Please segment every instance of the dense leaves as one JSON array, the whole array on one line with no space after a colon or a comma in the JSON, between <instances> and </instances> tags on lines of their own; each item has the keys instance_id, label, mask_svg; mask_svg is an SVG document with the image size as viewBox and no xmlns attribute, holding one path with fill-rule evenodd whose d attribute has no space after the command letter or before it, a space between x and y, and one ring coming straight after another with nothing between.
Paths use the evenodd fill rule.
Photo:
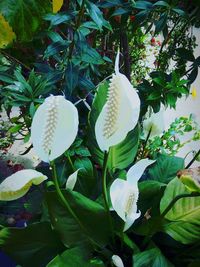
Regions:
<instances>
[{"instance_id":1,"label":"dense leaves","mask_svg":"<svg viewBox=\"0 0 200 267\"><path fill-rule=\"evenodd\" d=\"M36 223L22 229L18 228L4 228L0 230L0 245L1 249L13 258L16 262L16 263L26 267L44 266L58 253L62 252L64 248L58 237L52 229L50 224L46 222Z\"/></svg>"}]
</instances>

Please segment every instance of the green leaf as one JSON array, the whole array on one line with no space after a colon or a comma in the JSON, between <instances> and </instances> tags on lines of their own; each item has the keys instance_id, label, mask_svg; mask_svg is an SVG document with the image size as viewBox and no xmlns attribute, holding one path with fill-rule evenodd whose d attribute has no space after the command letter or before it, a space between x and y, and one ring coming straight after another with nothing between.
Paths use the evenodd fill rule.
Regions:
<instances>
[{"instance_id":1,"label":"green leaf","mask_svg":"<svg viewBox=\"0 0 200 267\"><path fill-rule=\"evenodd\" d=\"M158 1L152 5L155 7L165 7L169 8L170 6L167 2L163 1Z\"/></svg>"},{"instance_id":2,"label":"green leaf","mask_svg":"<svg viewBox=\"0 0 200 267\"><path fill-rule=\"evenodd\" d=\"M200 231L200 197L186 197L180 199L174 204L172 208L165 216L165 218L170 221L163 226L163 231L170 235L174 239L184 244L189 244L194 242L199 241ZM184 194L190 194L190 191L186 189L186 188L181 182L178 178L174 178L167 186L160 204L160 211L163 212L172 200L179 195Z\"/></svg>"},{"instance_id":3,"label":"green leaf","mask_svg":"<svg viewBox=\"0 0 200 267\"><path fill-rule=\"evenodd\" d=\"M65 77L65 81L66 85L65 92L67 96L71 95L73 91L76 87L78 83L79 72L79 68L76 66L74 66L72 62L69 62L66 68Z\"/></svg>"},{"instance_id":4,"label":"green leaf","mask_svg":"<svg viewBox=\"0 0 200 267\"><path fill-rule=\"evenodd\" d=\"M98 25L100 31L101 29L102 31L102 27L104 27L108 29L108 30L112 30L112 28L109 22L104 19L103 16L103 15L100 9L93 3L89 1L87 1L87 5L88 13L92 20Z\"/></svg>"},{"instance_id":5,"label":"green leaf","mask_svg":"<svg viewBox=\"0 0 200 267\"><path fill-rule=\"evenodd\" d=\"M81 246L83 247L75 247L67 250L61 254L56 256L47 266L48 267L75 267L79 266L88 267L103 267L105 266L101 260L97 259L91 259L91 249L85 246Z\"/></svg>"},{"instance_id":6,"label":"green leaf","mask_svg":"<svg viewBox=\"0 0 200 267\"><path fill-rule=\"evenodd\" d=\"M21 129L23 125L22 124L18 124L15 126L11 126L13 127L9 128L8 132L11 133L16 133Z\"/></svg>"},{"instance_id":7,"label":"green leaf","mask_svg":"<svg viewBox=\"0 0 200 267\"><path fill-rule=\"evenodd\" d=\"M185 11L181 10L183 9L176 8L171 9L179 15L183 17L186 15Z\"/></svg>"},{"instance_id":8,"label":"green leaf","mask_svg":"<svg viewBox=\"0 0 200 267\"><path fill-rule=\"evenodd\" d=\"M137 267L173 267L174 265L169 262L164 256L158 248L154 248L147 250L136 254L136 255L133 256L134 265L132 266Z\"/></svg>"},{"instance_id":9,"label":"green leaf","mask_svg":"<svg viewBox=\"0 0 200 267\"><path fill-rule=\"evenodd\" d=\"M139 182L139 193L140 191L138 203L138 209L143 213L141 214L145 214L148 209L151 209L151 215L159 215L159 209L160 201L162 197L166 184L156 181L146 180L148 181Z\"/></svg>"},{"instance_id":10,"label":"green leaf","mask_svg":"<svg viewBox=\"0 0 200 267\"><path fill-rule=\"evenodd\" d=\"M57 192L47 192L46 196L51 222L54 228L59 234L62 241L66 246L73 246L87 239L88 237L96 242L100 245L104 245L108 243L108 241L110 234L106 212L103 207L99 204L85 197L79 193L68 190L62 190L63 193L71 208L78 219L82 223L82 227L66 208L60 202L56 193Z\"/></svg>"},{"instance_id":11,"label":"green leaf","mask_svg":"<svg viewBox=\"0 0 200 267\"><path fill-rule=\"evenodd\" d=\"M138 9L142 9L146 10L147 8L147 10L152 8L153 4L148 1L138 1L136 2L134 7Z\"/></svg>"},{"instance_id":12,"label":"green leaf","mask_svg":"<svg viewBox=\"0 0 200 267\"><path fill-rule=\"evenodd\" d=\"M80 169L78 173L78 177L77 182L75 186L75 189L86 196L90 197L95 194L94 193L96 188L97 182L96 176L94 173L94 171L92 163L89 159L90 158L77 158L74 163L75 170L76 169Z\"/></svg>"},{"instance_id":13,"label":"green leaf","mask_svg":"<svg viewBox=\"0 0 200 267\"><path fill-rule=\"evenodd\" d=\"M110 148L109 158L108 163L108 168L111 169L117 169L115 168L123 169L130 165L133 162L137 152L139 140L139 128L137 125L134 130L130 131L125 139L119 144ZM88 136L88 145L91 153L94 158L94 160L102 166L104 153L99 149L95 136L95 124L98 117L103 107L106 102L107 93L108 89L108 81L100 84L93 103L91 111L89 115Z\"/></svg>"},{"instance_id":14,"label":"green leaf","mask_svg":"<svg viewBox=\"0 0 200 267\"><path fill-rule=\"evenodd\" d=\"M160 154L156 159L156 163L149 169L149 175L151 180L155 180L166 184L175 177L176 177L177 172L182 169L184 169L184 160L181 158L172 156L164 155Z\"/></svg>"},{"instance_id":15,"label":"green leaf","mask_svg":"<svg viewBox=\"0 0 200 267\"><path fill-rule=\"evenodd\" d=\"M165 27L167 23L167 17L168 19L167 13L163 13L160 17L159 19L155 24L155 34L157 34L161 32Z\"/></svg>"},{"instance_id":16,"label":"green leaf","mask_svg":"<svg viewBox=\"0 0 200 267\"><path fill-rule=\"evenodd\" d=\"M36 0L1 0L0 3L0 13L3 14L13 29L16 34L18 41L22 42L31 40L34 34L39 28L41 26L42 20L42 16L47 13L51 11L51 2L48 0L42 0L44 1Z\"/></svg>"},{"instance_id":17,"label":"green leaf","mask_svg":"<svg viewBox=\"0 0 200 267\"><path fill-rule=\"evenodd\" d=\"M63 251L64 248L62 244L48 222L42 222L40 223L36 223L31 225L24 228L3 228L0 232L0 246L2 250L16 261L16 263L21 265L24 267L30 267L43 266L47 264L51 259L59 253Z\"/></svg>"}]
</instances>

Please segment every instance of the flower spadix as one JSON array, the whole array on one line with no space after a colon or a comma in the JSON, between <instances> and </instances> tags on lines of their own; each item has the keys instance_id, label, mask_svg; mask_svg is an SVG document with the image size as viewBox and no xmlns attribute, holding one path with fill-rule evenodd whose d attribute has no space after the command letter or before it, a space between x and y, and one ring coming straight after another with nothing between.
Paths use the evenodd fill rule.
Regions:
<instances>
[{"instance_id":1,"label":"flower spadix","mask_svg":"<svg viewBox=\"0 0 200 267\"><path fill-rule=\"evenodd\" d=\"M22 170L15 173L5 179L0 185L0 200L7 201L15 200L25 195L28 191L32 185L38 185L48 178L40 172L34 170L28 169L26 170Z\"/></svg>"},{"instance_id":2,"label":"flower spadix","mask_svg":"<svg viewBox=\"0 0 200 267\"><path fill-rule=\"evenodd\" d=\"M143 159L139 161L133 166L128 170L126 180L118 179L115 180L112 184L110 188L110 195L112 206L113 208L122 219L125 223L124 230L125 231L131 227L135 220L139 217L141 213L137 211L137 203L139 195L138 185L138 181L141 177L145 169L150 165L155 162L154 160L144 159Z\"/></svg>"},{"instance_id":3,"label":"flower spadix","mask_svg":"<svg viewBox=\"0 0 200 267\"><path fill-rule=\"evenodd\" d=\"M46 98L44 102L37 110L34 116L31 127L31 138L33 145L33 147L38 156L45 162L51 161L63 154L71 145L75 139L78 131L78 113L76 108L71 102L67 100L62 96L51 96Z\"/></svg>"},{"instance_id":4,"label":"flower spadix","mask_svg":"<svg viewBox=\"0 0 200 267\"><path fill-rule=\"evenodd\" d=\"M108 91L107 100L102 110L97 119L95 126L95 133L97 142L99 146L102 151L108 151L110 147L116 145L124 140L129 131L135 128L138 121L140 110L140 100L138 94L129 81L126 76L119 72L119 51L116 58L115 67L115 72L112 76L109 86Z\"/></svg>"},{"instance_id":5,"label":"flower spadix","mask_svg":"<svg viewBox=\"0 0 200 267\"><path fill-rule=\"evenodd\" d=\"M124 265L122 259L117 255L113 255L112 258L112 264L113 262L114 266L119 267L124 267Z\"/></svg>"}]
</instances>

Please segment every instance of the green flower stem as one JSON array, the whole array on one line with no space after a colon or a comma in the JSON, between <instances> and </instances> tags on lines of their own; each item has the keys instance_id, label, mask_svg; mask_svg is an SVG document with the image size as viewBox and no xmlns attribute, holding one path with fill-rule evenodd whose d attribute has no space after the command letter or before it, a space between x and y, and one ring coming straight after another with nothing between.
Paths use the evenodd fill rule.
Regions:
<instances>
[{"instance_id":1,"label":"green flower stem","mask_svg":"<svg viewBox=\"0 0 200 267\"><path fill-rule=\"evenodd\" d=\"M105 152L104 154L103 167L102 185L103 196L104 202L105 207L108 212L109 210L108 200L107 191L107 184L106 180L107 172L107 168L108 160L109 152Z\"/></svg>"},{"instance_id":2,"label":"green flower stem","mask_svg":"<svg viewBox=\"0 0 200 267\"><path fill-rule=\"evenodd\" d=\"M148 134L145 140L143 147L142 156L141 154L141 159L144 157L145 151L148 141L150 137L150 135L152 131L152 126L149 130Z\"/></svg>"},{"instance_id":3,"label":"green flower stem","mask_svg":"<svg viewBox=\"0 0 200 267\"><path fill-rule=\"evenodd\" d=\"M73 171L75 171L75 168L70 156L68 154L67 156L68 160Z\"/></svg>"},{"instance_id":4,"label":"green flower stem","mask_svg":"<svg viewBox=\"0 0 200 267\"><path fill-rule=\"evenodd\" d=\"M112 220L111 216L108 202L107 189L107 183L106 179L107 175L107 167L108 163L109 151L107 153L106 150L104 153L103 168L102 183L102 187L104 203L105 208L107 213L108 219L110 225L112 240L114 246L115 243L114 234L113 223L112 225Z\"/></svg>"},{"instance_id":5,"label":"green flower stem","mask_svg":"<svg viewBox=\"0 0 200 267\"><path fill-rule=\"evenodd\" d=\"M195 155L193 158L188 164L185 169L188 169L194 162L198 157L200 154L200 148L199 150Z\"/></svg>"},{"instance_id":6,"label":"green flower stem","mask_svg":"<svg viewBox=\"0 0 200 267\"><path fill-rule=\"evenodd\" d=\"M192 192L194 193L189 193L181 194L175 197L169 204L166 208L161 214L161 217L163 217L168 213L178 200L182 198L193 197L199 197L200 195L200 193L196 192Z\"/></svg>"},{"instance_id":7,"label":"green flower stem","mask_svg":"<svg viewBox=\"0 0 200 267\"><path fill-rule=\"evenodd\" d=\"M58 197L59 197L60 201L66 208L71 215L78 224L82 230L86 235L88 239L94 247L99 247L98 243L97 243L89 237L87 230L85 228L70 206L70 205L64 196L60 188L57 175L55 163L56 162L52 161L51 160L50 165L52 168L53 177L54 183Z\"/></svg>"}]
</instances>

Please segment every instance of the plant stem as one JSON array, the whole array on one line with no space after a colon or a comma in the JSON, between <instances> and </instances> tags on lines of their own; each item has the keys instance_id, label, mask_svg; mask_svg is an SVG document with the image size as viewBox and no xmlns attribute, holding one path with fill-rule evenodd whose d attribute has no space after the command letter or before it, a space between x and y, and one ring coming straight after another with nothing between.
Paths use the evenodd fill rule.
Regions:
<instances>
[{"instance_id":1,"label":"plant stem","mask_svg":"<svg viewBox=\"0 0 200 267\"><path fill-rule=\"evenodd\" d=\"M4 51L1 50L1 54L2 54L9 60L13 61L22 66L28 70L31 71L31 68L25 64L21 62L21 61L10 55Z\"/></svg>"},{"instance_id":2,"label":"plant stem","mask_svg":"<svg viewBox=\"0 0 200 267\"><path fill-rule=\"evenodd\" d=\"M74 212L70 206L70 205L64 196L60 188L57 175L55 163L56 162L52 161L51 160L50 165L52 168L53 177L54 183L58 197L59 197L60 201L66 208L71 215L78 224L79 226L86 235L88 239L95 247L100 245L97 244L97 243L88 236L88 232L87 231L79 219Z\"/></svg>"},{"instance_id":3,"label":"plant stem","mask_svg":"<svg viewBox=\"0 0 200 267\"><path fill-rule=\"evenodd\" d=\"M75 31L79 28L81 21L82 17L84 14L84 10L85 0L83 0L81 6L78 16L75 26ZM74 33L73 35L73 39L71 43L69 48L68 61L72 58L73 51L75 44L74 37Z\"/></svg>"},{"instance_id":4,"label":"plant stem","mask_svg":"<svg viewBox=\"0 0 200 267\"><path fill-rule=\"evenodd\" d=\"M113 227L112 220L109 208L107 192L107 184L106 180L107 172L108 159L109 155L109 150L107 153L105 150L104 154L103 167L102 184L102 188L104 203L105 208L107 213L108 219L110 225L111 233L113 244L115 243L114 236L114 231Z\"/></svg>"},{"instance_id":5,"label":"plant stem","mask_svg":"<svg viewBox=\"0 0 200 267\"><path fill-rule=\"evenodd\" d=\"M175 197L169 204L163 212L162 211L161 217L164 217L170 210L175 204L178 200L182 198L193 197L199 197L200 195L200 193L196 192L191 193L189 194L190 193L181 194Z\"/></svg>"},{"instance_id":6,"label":"plant stem","mask_svg":"<svg viewBox=\"0 0 200 267\"><path fill-rule=\"evenodd\" d=\"M152 129L152 127L151 127L145 140L145 142L143 146L143 151L142 152L141 159L142 159L145 153L145 149L148 141L149 140Z\"/></svg>"},{"instance_id":7,"label":"plant stem","mask_svg":"<svg viewBox=\"0 0 200 267\"><path fill-rule=\"evenodd\" d=\"M194 162L200 154L200 148L199 150L195 155L193 158L188 164L185 168L186 169L188 169Z\"/></svg>"},{"instance_id":8,"label":"plant stem","mask_svg":"<svg viewBox=\"0 0 200 267\"><path fill-rule=\"evenodd\" d=\"M104 154L103 167L102 184L102 188L103 194L104 204L107 212L108 211L109 211L108 199L107 194L107 183L106 185L107 168L108 160L109 152L105 152Z\"/></svg>"}]
</instances>

